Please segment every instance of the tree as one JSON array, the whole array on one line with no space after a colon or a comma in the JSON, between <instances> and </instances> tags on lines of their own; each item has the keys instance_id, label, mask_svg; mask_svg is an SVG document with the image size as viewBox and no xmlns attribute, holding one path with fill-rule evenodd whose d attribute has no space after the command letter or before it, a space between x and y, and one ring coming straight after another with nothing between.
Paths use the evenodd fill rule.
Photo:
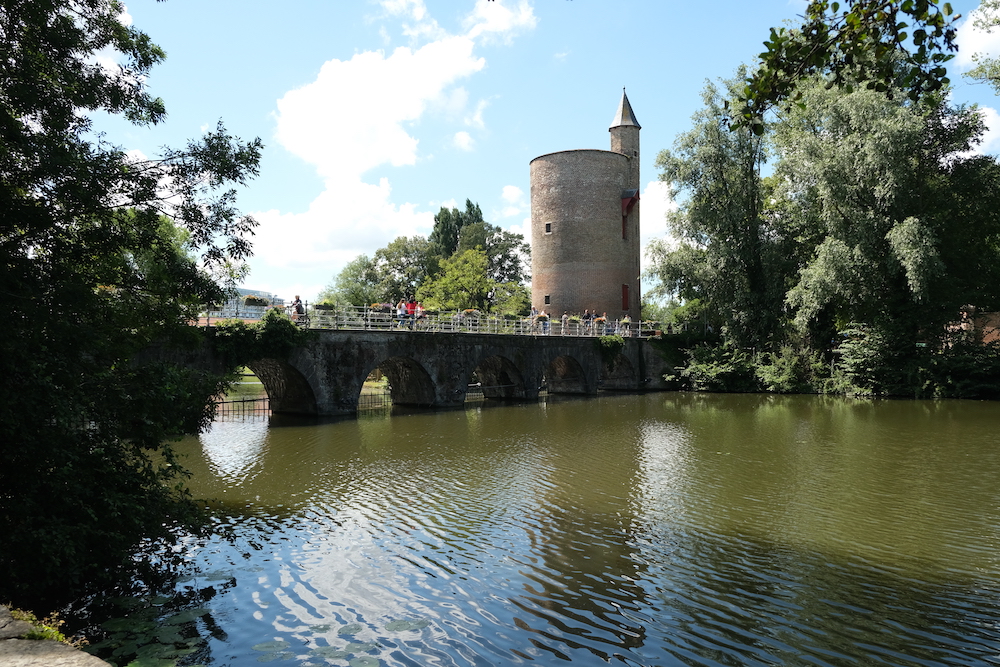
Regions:
<instances>
[{"instance_id":1,"label":"tree","mask_svg":"<svg viewBox=\"0 0 1000 667\"><path fill-rule=\"evenodd\" d=\"M522 235L513 233L486 222L468 223L462 228L456 253L480 247L487 255L487 275L496 282L501 283L507 282L520 284L527 281L526 262L530 256L530 247L525 241Z\"/></svg>"},{"instance_id":2,"label":"tree","mask_svg":"<svg viewBox=\"0 0 1000 667\"><path fill-rule=\"evenodd\" d=\"M765 210L765 192L760 173L766 154L766 145L762 138L745 128L729 130L730 113L725 106L723 94L712 84L708 84L703 93L705 108L694 115L695 128L677 138L674 151L663 150L655 162L662 171L660 177L682 196L677 210L670 214L668 221L681 246L672 249L660 244L653 245L654 272L668 289L686 300L700 298L709 308L713 318L723 323L730 338L741 347L764 344L778 333L783 292L782 268L784 263L776 251L781 233ZM725 82L729 96L733 94L739 78Z\"/></svg>"},{"instance_id":3,"label":"tree","mask_svg":"<svg viewBox=\"0 0 1000 667\"><path fill-rule=\"evenodd\" d=\"M482 212L478 204L474 204L467 198L465 212L460 212L457 208L449 210L443 207L434 218L435 223L431 234L428 240L433 244L435 253L444 258L450 257L457 251L461 232L464 226L483 222Z\"/></svg>"},{"instance_id":4,"label":"tree","mask_svg":"<svg viewBox=\"0 0 1000 667\"><path fill-rule=\"evenodd\" d=\"M226 382L216 373L151 360L144 354L154 343L162 349L191 343L198 304L221 299L224 287L215 280L249 255L253 220L237 214L232 186L257 174L261 143L235 140L222 125L180 150L168 149L159 159L139 160L90 133L92 112L116 113L139 125L161 122L166 108L145 87L146 76L164 54L144 33L119 21L121 5L109 0L0 0L0 29L5 50L0 67L0 297L4 308L7 344L0 358L0 460L0 598L32 606L43 599L64 600L112 578L128 566L139 541L170 538L176 525L194 525L199 515L181 483L184 472L176 464L168 440L204 427L211 415L211 398ZM98 63L95 53L110 50L121 55L121 66L112 70Z\"/></svg>"},{"instance_id":5,"label":"tree","mask_svg":"<svg viewBox=\"0 0 1000 667\"><path fill-rule=\"evenodd\" d=\"M818 333L824 319L841 328L854 321L874 328L906 355L918 340L937 341L965 303L991 308L1000 305L1000 219L997 198L1000 168L992 158L968 154L985 127L977 110L950 106L941 97L929 96L916 105L901 99L889 100L880 92L857 90L851 94L828 89L822 80L803 86L804 106L789 109L776 126L776 142L781 159L776 170L783 187L782 197L795 205L787 211L808 227L806 260L787 296L799 328Z\"/></svg>"},{"instance_id":6,"label":"tree","mask_svg":"<svg viewBox=\"0 0 1000 667\"><path fill-rule=\"evenodd\" d=\"M999 95L1000 93L1000 58L996 58L980 53L975 53L973 59L977 65L965 75L974 80L990 84ZM990 32L1000 24L1000 0L982 0L980 5L974 14L973 24L978 29Z\"/></svg>"},{"instance_id":7,"label":"tree","mask_svg":"<svg viewBox=\"0 0 1000 667\"><path fill-rule=\"evenodd\" d=\"M332 284L328 286L319 294L318 302L326 304L366 305L382 301L384 297L379 287L379 277L373 260L366 255L362 254L347 264L337 275Z\"/></svg>"},{"instance_id":8,"label":"tree","mask_svg":"<svg viewBox=\"0 0 1000 667\"><path fill-rule=\"evenodd\" d=\"M415 295L418 288L428 276L434 275L438 271L439 258L435 252L433 244L422 236L417 235L410 237L398 237L383 248L376 250L373 259L374 269L378 278L378 292L385 301L394 303L401 299Z\"/></svg>"},{"instance_id":9,"label":"tree","mask_svg":"<svg viewBox=\"0 0 1000 667\"><path fill-rule=\"evenodd\" d=\"M957 50L955 22L961 17L953 14L949 2L938 6L938 0L847 0L843 3L826 0L813 0L806 8L801 27L795 29L773 28L760 56L760 66L748 77L736 101L737 124L749 126L757 135L764 132L764 115L772 105L801 100L796 86L817 74L828 74L830 86L846 86L849 91L857 84L887 94L903 94L914 100L941 90L948 85L946 64Z\"/></svg>"},{"instance_id":10,"label":"tree","mask_svg":"<svg viewBox=\"0 0 1000 667\"><path fill-rule=\"evenodd\" d=\"M418 298L432 308L451 310L475 309L485 312L501 311L516 314L527 308L529 297L526 287L517 283L495 281L488 274L488 258L485 252L478 247L456 253L453 257L441 261L441 272L428 280L417 292Z\"/></svg>"}]
</instances>

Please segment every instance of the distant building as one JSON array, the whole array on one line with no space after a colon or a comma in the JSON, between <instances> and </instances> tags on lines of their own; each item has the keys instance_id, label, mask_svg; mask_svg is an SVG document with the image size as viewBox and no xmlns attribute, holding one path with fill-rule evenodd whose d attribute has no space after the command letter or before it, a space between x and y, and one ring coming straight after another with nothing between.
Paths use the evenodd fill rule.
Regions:
<instances>
[{"instance_id":1,"label":"distant building","mask_svg":"<svg viewBox=\"0 0 1000 667\"><path fill-rule=\"evenodd\" d=\"M640 296L639 144L640 127L624 92L610 129L610 151L590 149L564 151L540 156L530 162L532 258L532 306L558 317L565 311L575 315L588 309L617 320L626 314L637 321L640 313Z\"/></svg>"}]
</instances>

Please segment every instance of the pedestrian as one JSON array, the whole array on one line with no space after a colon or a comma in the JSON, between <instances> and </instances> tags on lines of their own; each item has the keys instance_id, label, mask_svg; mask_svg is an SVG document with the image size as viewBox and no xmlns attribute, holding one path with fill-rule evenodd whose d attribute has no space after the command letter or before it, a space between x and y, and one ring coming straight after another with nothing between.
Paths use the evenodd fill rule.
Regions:
<instances>
[{"instance_id":1,"label":"pedestrian","mask_svg":"<svg viewBox=\"0 0 1000 667\"><path fill-rule=\"evenodd\" d=\"M403 328L406 320L407 316L406 302L401 298L398 303L396 307L396 311L398 322L399 328Z\"/></svg>"},{"instance_id":2,"label":"pedestrian","mask_svg":"<svg viewBox=\"0 0 1000 667\"><path fill-rule=\"evenodd\" d=\"M567 311L564 312L561 318L561 335L567 335L569 323L569 316Z\"/></svg>"},{"instance_id":3,"label":"pedestrian","mask_svg":"<svg viewBox=\"0 0 1000 667\"><path fill-rule=\"evenodd\" d=\"M292 320L297 321L300 315L304 314L304 307L299 295L295 295L294 299L291 304L292 314Z\"/></svg>"}]
</instances>

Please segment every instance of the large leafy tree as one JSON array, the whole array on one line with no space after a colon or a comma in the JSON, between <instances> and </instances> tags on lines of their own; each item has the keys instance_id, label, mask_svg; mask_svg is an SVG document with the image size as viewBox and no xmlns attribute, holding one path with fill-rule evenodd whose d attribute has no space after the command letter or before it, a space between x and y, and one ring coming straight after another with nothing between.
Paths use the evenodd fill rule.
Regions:
<instances>
[{"instance_id":1,"label":"large leafy tree","mask_svg":"<svg viewBox=\"0 0 1000 667\"><path fill-rule=\"evenodd\" d=\"M812 0L806 7L799 28L773 28L760 57L760 66L753 71L736 97L737 124L749 127L758 134L764 131L764 117L768 109L788 101L801 101L798 84L818 74L828 75L827 85L852 87L861 86L891 95L902 94L914 100L943 89L949 84L946 65L957 50L955 21L960 17L953 14L950 3L934 0Z\"/></svg>"},{"instance_id":2,"label":"large leafy tree","mask_svg":"<svg viewBox=\"0 0 1000 667\"><path fill-rule=\"evenodd\" d=\"M431 308L452 310L475 309L485 312L503 312L517 314L526 309L530 298L527 288L516 282L494 280L489 274L489 256L479 247L458 252L450 258L442 260L440 272L426 281L417 292L417 296Z\"/></svg>"},{"instance_id":3,"label":"large leafy tree","mask_svg":"<svg viewBox=\"0 0 1000 667\"><path fill-rule=\"evenodd\" d=\"M379 287L379 277L373 260L363 253L347 264L336 276L332 284L326 287L318 296L318 303L353 305L362 305L380 302L383 296Z\"/></svg>"},{"instance_id":4,"label":"large leafy tree","mask_svg":"<svg viewBox=\"0 0 1000 667\"><path fill-rule=\"evenodd\" d=\"M526 269L527 261L530 255L530 247L525 241L522 235L513 233L486 222L478 222L465 225L461 231L456 254L472 249L481 248L487 256L487 276L492 280L499 283L524 283L528 278Z\"/></svg>"},{"instance_id":5,"label":"large leafy tree","mask_svg":"<svg viewBox=\"0 0 1000 667\"><path fill-rule=\"evenodd\" d=\"M255 223L235 210L233 186L257 174L261 143L235 140L221 125L181 149L168 149L158 159L138 160L92 132L91 113L118 114L141 126L162 121L166 107L145 88L146 76L164 54L143 32L120 21L121 5L111 0L0 0L0 263L0 298L5 314L5 349L0 361L0 547L0 598L33 606L44 598L61 599L106 581L131 562L132 551L139 541L169 536L173 526L196 518L167 441L204 425L210 416L209 397L222 386L219 376L170 363L148 361L151 345L163 351L190 340L197 304L221 298L223 286L216 280L250 254L249 234ZM117 52L121 66L109 69L96 59L97 52Z\"/></svg>"},{"instance_id":6,"label":"large leafy tree","mask_svg":"<svg viewBox=\"0 0 1000 667\"><path fill-rule=\"evenodd\" d=\"M1000 303L1000 202L998 195L1000 169L994 159L969 153L985 128L977 110L950 106L941 97L929 96L916 105L900 95L891 101L878 92L859 90L851 94L828 89L822 80L803 87L804 106L790 109L776 126L776 142L781 158L777 168L785 200L795 203L788 213L803 221L808 256L787 298L800 328L816 332L825 319L840 326L859 321L877 329L905 350L917 341L939 338L964 304L995 309Z\"/></svg>"},{"instance_id":7,"label":"large leafy tree","mask_svg":"<svg viewBox=\"0 0 1000 667\"><path fill-rule=\"evenodd\" d=\"M436 273L439 265L439 257L435 251L435 245L422 236L416 235L410 237L398 237L383 248L376 250L373 258L374 270L378 279L378 290L383 300L394 303L401 299L414 296L418 288L427 277Z\"/></svg>"},{"instance_id":8,"label":"large leafy tree","mask_svg":"<svg viewBox=\"0 0 1000 667\"><path fill-rule=\"evenodd\" d=\"M709 83L703 94L705 107L694 115L694 128L678 137L673 150L662 151L656 160L663 180L670 183L679 200L679 208L667 218L679 245L675 248L663 243L653 244L654 272L668 292L688 300L698 298L709 308L714 319L724 324L730 338L741 347L767 343L777 333L784 294L782 271L785 263L779 251L782 231L766 205L766 191L760 173L767 154L764 139L745 128L730 130L731 115L724 102L732 95L739 79L733 79L723 91Z\"/></svg>"},{"instance_id":9,"label":"large leafy tree","mask_svg":"<svg viewBox=\"0 0 1000 667\"><path fill-rule=\"evenodd\" d=\"M474 204L467 198L464 212L455 208L449 209L442 207L439 212L434 218L434 227L428 239L434 246L434 252L440 256L446 258L450 257L458 250L459 241L462 230L465 226L484 222L481 209L478 204Z\"/></svg>"}]
</instances>

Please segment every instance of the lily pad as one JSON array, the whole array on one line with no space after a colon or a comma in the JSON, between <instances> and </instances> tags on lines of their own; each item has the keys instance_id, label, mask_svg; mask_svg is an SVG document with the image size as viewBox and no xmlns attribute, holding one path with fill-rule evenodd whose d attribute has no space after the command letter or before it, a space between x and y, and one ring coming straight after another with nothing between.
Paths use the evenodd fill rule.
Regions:
<instances>
[{"instance_id":1,"label":"lily pad","mask_svg":"<svg viewBox=\"0 0 1000 667\"><path fill-rule=\"evenodd\" d=\"M365 628L359 623L353 623L342 627L338 629L337 634L341 636L347 636L354 635L360 632Z\"/></svg>"},{"instance_id":2,"label":"lily pad","mask_svg":"<svg viewBox=\"0 0 1000 667\"><path fill-rule=\"evenodd\" d=\"M151 621L126 617L124 618L114 618L102 623L101 627L111 632L117 632L121 631L135 633L148 631L156 626Z\"/></svg>"},{"instance_id":3,"label":"lily pad","mask_svg":"<svg viewBox=\"0 0 1000 667\"><path fill-rule=\"evenodd\" d=\"M157 658L137 658L126 665L126 667L176 667L176 660Z\"/></svg>"},{"instance_id":4,"label":"lily pad","mask_svg":"<svg viewBox=\"0 0 1000 667\"><path fill-rule=\"evenodd\" d=\"M332 627L328 624L324 624L322 625L316 625L310 626L310 631L317 633L323 633L328 632Z\"/></svg>"},{"instance_id":5,"label":"lily pad","mask_svg":"<svg viewBox=\"0 0 1000 667\"><path fill-rule=\"evenodd\" d=\"M320 647L316 648L311 651L312 654L325 659L338 659L346 657L352 653L349 651L328 646L326 647Z\"/></svg>"},{"instance_id":6,"label":"lily pad","mask_svg":"<svg viewBox=\"0 0 1000 667\"><path fill-rule=\"evenodd\" d=\"M295 653L285 652L272 652L261 655L257 658L257 662L268 662L280 660L289 660L295 657Z\"/></svg>"},{"instance_id":7,"label":"lily pad","mask_svg":"<svg viewBox=\"0 0 1000 667\"><path fill-rule=\"evenodd\" d=\"M377 658L370 656L360 656L349 661L350 667L378 667L381 663Z\"/></svg>"},{"instance_id":8,"label":"lily pad","mask_svg":"<svg viewBox=\"0 0 1000 667\"><path fill-rule=\"evenodd\" d=\"M374 643L364 643L356 642L348 644L345 648L346 651L350 653L357 653L366 652L371 650L377 648L378 644Z\"/></svg>"},{"instance_id":9,"label":"lily pad","mask_svg":"<svg viewBox=\"0 0 1000 667\"><path fill-rule=\"evenodd\" d=\"M260 643L252 646L252 650L269 652L278 651L288 648L291 645L286 641L277 640Z\"/></svg>"},{"instance_id":10,"label":"lily pad","mask_svg":"<svg viewBox=\"0 0 1000 667\"><path fill-rule=\"evenodd\" d=\"M169 625L179 625L193 621L209 613L209 610L204 608L195 608L182 611L163 620L162 623Z\"/></svg>"},{"instance_id":11,"label":"lily pad","mask_svg":"<svg viewBox=\"0 0 1000 667\"><path fill-rule=\"evenodd\" d=\"M428 626L431 623L425 619L415 621L399 620L391 621L385 625L385 629L389 631L409 631L418 630Z\"/></svg>"}]
</instances>

